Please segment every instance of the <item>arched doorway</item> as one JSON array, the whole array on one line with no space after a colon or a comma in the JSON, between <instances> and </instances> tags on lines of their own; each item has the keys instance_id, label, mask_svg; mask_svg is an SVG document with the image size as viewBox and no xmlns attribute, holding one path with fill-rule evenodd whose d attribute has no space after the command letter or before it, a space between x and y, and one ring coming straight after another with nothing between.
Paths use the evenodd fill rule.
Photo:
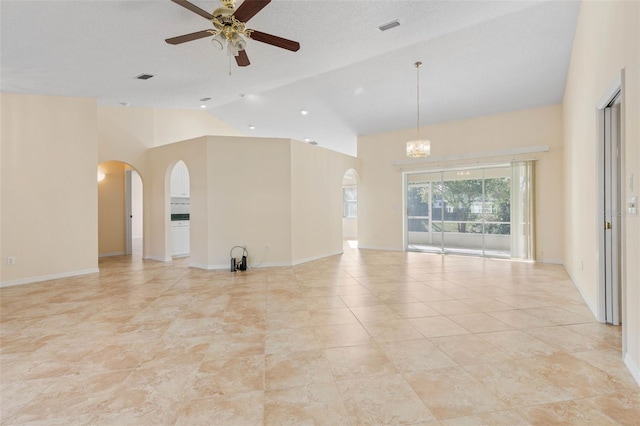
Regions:
<instances>
[{"instance_id":1,"label":"arched doorway","mask_svg":"<svg viewBox=\"0 0 640 426\"><path fill-rule=\"evenodd\" d=\"M190 216L191 212L190 205L190 181L188 169L184 161L180 160L175 163L171 169L171 177L169 181L170 187L170 206L171 254L172 258L188 257L190 254Z\"/></svg>"},{"instance_id":2,"label":"arched doorway","mask_svg":"<svg viewBox=\"0 0 640 426\"><path fill-rule=\"evenodd\" d=\"M357 236L358 224L357 220L358 214L357 206L358 194L358 186L359 178L357 172L352 169L348 169L343 176L342 190L343 198L343 242L351 247L357 247L357 243L358 235Z\"/></svg>"},{"instance_id":3,"label":"arched doorway","mask_svg":"<svg viewBox=\"0 0 640 426\"><path fill-rule=\"evenodd\" d=\"M108 161L99 164L97 169L98 191L98 249L99 257L105 257L123 255L130 255L141 258L143 254L143 184L140 174L130 165L120 161Z\"/></svg>"}]
</instances>

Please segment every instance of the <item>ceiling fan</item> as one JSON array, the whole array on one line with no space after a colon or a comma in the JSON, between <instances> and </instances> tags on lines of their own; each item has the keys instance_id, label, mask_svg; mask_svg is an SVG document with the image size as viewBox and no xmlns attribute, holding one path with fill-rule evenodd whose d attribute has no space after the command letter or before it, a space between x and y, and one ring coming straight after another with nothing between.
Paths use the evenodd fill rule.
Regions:
<instances>
[{"instance_id":1,"label":"ceiling fan","mask_svg":"<svg viewBox=\"0 0 640 426\"><path fill-rule=\"evenodd\" d=\"M209 20L213 24L214 29L200 31L171 38L164 40L170 44L175 45L211 36L213 44L221 50L226 46L228 55L234 56L238 66L243 67L248 66L250 62L245 50L246 42L243 37L292 51L298 51L300 47L298 42L290 40L266 33L246 28L246 23L254 16L269 4L271 0L244 0L239 7L235 10L235 0L221 0L223 6L209 13L186 0L170 0L175 3Z\"/></svg>"}]
</instances>

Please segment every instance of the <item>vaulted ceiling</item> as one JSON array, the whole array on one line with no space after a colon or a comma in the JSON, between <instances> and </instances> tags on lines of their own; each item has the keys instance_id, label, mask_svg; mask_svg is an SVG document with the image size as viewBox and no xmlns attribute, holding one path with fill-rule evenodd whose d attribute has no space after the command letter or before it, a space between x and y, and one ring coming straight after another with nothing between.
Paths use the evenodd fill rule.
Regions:
<instances>
[{"instance_id":1,"label":"vaulted ceiling","mask_svg":"<svg viewBox=\"0 0 640 426\"><path fill-rule=\"evenodd\" d=\"M314 140L321 146L355 156L357 136L414 127L416 122L416 60L425 63L420 70L421 125L561 103L579 9L579 1L547 1L311 0L274 0L248 23L248 27L298 41L302 47L295 53L249 39L246 50L252 65L241 69L222 51L214 49L208 37L179 45L167 45L166 38L211 28L209 21L168 0L99 0L49 1L1 0L0 5L0 87L3 92L86 97L97 98L99 105L187 109L199 109L206 104L206 110L246 135ZM217 1L191 0L196 5L210 12L221 5ZM377 27L395 19L402 25L384 32ZM155 76L145 81L133 78L143 72Z\"/></svg>"}]
</instances>

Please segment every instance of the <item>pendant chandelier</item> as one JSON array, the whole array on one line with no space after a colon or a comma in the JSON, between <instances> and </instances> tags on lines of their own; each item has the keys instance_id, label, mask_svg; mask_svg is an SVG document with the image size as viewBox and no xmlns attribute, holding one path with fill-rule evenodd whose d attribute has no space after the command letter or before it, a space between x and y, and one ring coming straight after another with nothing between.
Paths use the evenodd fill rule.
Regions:
<instances>
[{"instance_id":1,"label":"pendant chandelier","mask_svg":"<svg viewBox=\"0 0 640 426\"><path fill-rule=\"evenodd\" d=\"M418 61L414 64L416 68L417 76L417 104L416 127L416 139L406 142L406 156L412 158L424 158L430 156L430 140L420 139L420 89L419 70L423 63Z\"/></svg>"}]
</instances>

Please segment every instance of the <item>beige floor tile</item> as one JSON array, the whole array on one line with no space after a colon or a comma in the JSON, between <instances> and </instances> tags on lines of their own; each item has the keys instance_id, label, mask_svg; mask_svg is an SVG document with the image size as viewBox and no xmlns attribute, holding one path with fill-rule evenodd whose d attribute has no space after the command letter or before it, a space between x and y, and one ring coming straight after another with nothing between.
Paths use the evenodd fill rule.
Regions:
<instances>
[{"instance_id":1,"label":"beige floor tile","mask_svg":"<svg viewBox=\"0 0 640 426\"><path fill-rule=\"evenodd\" d=\"M332 426L337 425L351 425L349 416L343 404L343 400L334 382L329 383L309 384L305 386L285 389L269 390L265 392L264 419L264 424L277 426L284 425L298 425L307 424Z\"/></svg>"},{"instance_id":2,"label":"beige floor tile","mask_svg":"<svg viewBox=\"0 0 640 426\"><path fill-rule=\"evenodd\" d=\"M390 376L373 377L347 380L337 382L337 386L344 399L344 404L351 417L353 424L368 424L372 425L391 424L412 424L431 421L436 419L401 375L392 375ZM381 405L379 401L385 401Z\"/></svg>"},{"instance_id":3,"label":"beige floor tile","mask_svg":"<svg viewBox=\"0 0 640 426\"><path fill-rule=\"evenodd\" d=\"M367 344L372 342L371 336L360 323L355 323L353 324L340 324L315 327L315 331L321 346L326 348L347 346L351 346Z\"/></svg>"},{"instance_id":4,"label":"beige floor tile","mask_svg":"<svg viewBox=\"0 0 640 426\"><path fill-rule=\"evenodd\" d=\"M344 254L290 267L253 269L242 273L190 269L188 257L165 263L124 256L99 259L100 273L0 289L0 399L0 425L115 425L212 424L216 425L408 423L427 426L464 424L585 424L637 424L640 389L621 359L621 328L598 324L562 266L496 261L466 257L355 249L345 245Z\"/></svg>"},{"instance_id":5,"label":"beige floor tile","mask_svg":"<svg viewBox=\"0 0 640 426\"><path fill-rule=\"evenodd\" d=\"M264 397L263 392L250 392L231 395L217 395L211 397L191 400L181 403L177 411L175 425L179 426L206 425L235 425L239 426L250 425L259 425L263 424L264 418Z\"/></svg>"},{"instance_id":6,"label":"beige floor tile","mask_svg":"<svg viewBox=\"0 0 640 426\"><path fill-rule=\"evenodd\" d=\"M400 372L404 373L445 368L446 367L457 366L456 362L443 352L435 345L427 339L419 339L384 343L380 345L386 356Z\"/></svg>"},{"instance_id":7,"label":"beige floor tile","mask_svg":"<svg viewBox=\"0 0 640 426\"><path fill-rule=\"evenodd\" d=\"M469 313L471 314L448 315L448 318L470 331L474 333L479 333L512 329L515 328L484 313Z\"/></svg>"},{"instance_id":8,"label":"beige floor tile","mask_svg":"<svg viewBox=\"0 0 640 426\"><path fill-rule=\"evenodd\" d=\"M404 374L406 379L425 404L438 420L465 416L508 409L507 405L500 401L488 388L484 386L461 367L451 367L443 369L424 371Z\"/></svg>"},{"instance_id":9,"label":"beige floor tile","mask_svg":"<svg viewBox=\"0 0 640 426\"><path fill-rule=\"evenodd\" d=\"M310 310L311 321L313 325L328 325L339 324L358 323L357 318L353 314L350 309L343 308L341 309L328 309Z\"/></svg>"},{"instance_id":10,"label":"beige floor tile","mask_svg":"<svg viewBox=\"0 0 640 426\"><path fill-rule=\"evenodd\" d=\"M358 294L342 295L340 296L346 306L350 308L355 308L360 307L380 305L384 303L379 298L369 292L367 293Z\"/></svg>"},{"instance_id":11,"label":"beige floor tile","mask_svg":"<svg viewBox=\"0 0 640 426\"><path fill-rule=\"evenodd\" d=\"M385 305L372 305L374 306L352 307L350 308L352 312L360 322L376 322L392 320L401 318L395 312Z\"/></svg>"},{"instance_id":12,"label":"beige floor tile","mask_svg":"<svg viewBox=\"0 0 640 426\"><path fill-rule=\"evenodd\" d=\"M324 349L324 355L330 364L334 377L339 380L394 374L398 372L397 370L381 350L375 345L370 345L352 346Z\"/></svg>"},{"instance_id":13,"label":"beige floor tile","mask_svg":"<svg viewBox=\"0 0 640 426\"><path fill-rule=\"evenodd\" d=\"M538 356L550 355L562 352L561 348L544 342L520 330L507 330L494 332L477 334L478 336L495 346L508 355L513 358L528 358Z\"/></svg>"},{"instance_id":14,"label":"beige floor tile","mask_svg":"<svg viewBox=\"0 0 640 426\"><path fill-rule=\"evenodd\" d=\"M438 316L436 317L429 317L409 319L408 321L427 338L457 335L471 333L467 330L446 317L442 316Z\"/></svg>"},{"instance_id":15,"label":"beige floor tile","mask_svg":"<svg viewBox=\"0 0 640 426\"><path fill-rule=\"evenodd\" d=\"M289 352L296 352L322 348L320 343L313 327L307 328L268 330L266 334L265 347L265 354Z\"/></svg>"},{"instance_id":16,"label":"beige floor tile","mask_svg":"<svg viewBox=\"0 0 640 426\"><path fill-rule=\"evenodd\" d=\"M414 318L434 316L440 316L441 314L434 309L421 302L413 302L415 303L396 304L392 304L386 305L402 318Z\"/></svg>"},{"instance_id":17,"label":"beige floor tile","mask_svg":"<svg viewBox=\"0 0 640 426\"><path fill-rule=\"evenodd\" d=\"M468 416L445 420L440 421L442 426L530 426L531 424L521 416L514 411L510 410L503 411L498 411L490 413L485 413L473 416Z\"/></svg>"},{"instance_id":18,"label":"beige floor tile","mask_svg":"<svg viewBox=\"0 0 640 426\"><path fill-rule=\"evenodd\" d=\"M222 362L218 360L203 361L194 376L187 392L189 399L193 399L218 395L231 395L233 394L264 390L265 357L260 355L255 356L232 358Z\"/></svg>"},{"instance_id":19,"label":"beige floor tile","mask_svg":"<svg viewBox=\"0 0 640 426\"><path fill-rule=\"evenodd\" d=\"M400 319L381 322L367 322L363 324L367 331L376 342L384 342L408 340L422 339L423 335L412 326L408 321Z\"/></svg>"},{"instance_id":20,"label":"beige floor tile","mask_svg":"<svg viewBox=\"0 0 640 426\"><path fill-rule=\"evenodd\" d=\"M449 336L432 338L430 339L437 347L451 358L459 365L465 365L481 363L488 363L505 361L511 359L508 355L486 341L476 335L470 334L465 335Z\"/></svg>"},{"instance_id":21,"label":"beige floor tile","mask_svg":"<svg viewBox=\"0 0 640 426\"><path fill-rule=\"evenodd\" d=\"M588 363L592 366L607 373L616 384L622 388L634 389L638 385L630 375L619 351L615 349L606 349L604 350L598 350L583 352L571 353L572 356Z\"/></svg>"},{"instance_id":22,"label":"beige floor tile","mask_svg":"<svg viewBox=\"0 0 640 426\"><path fill-rule=\"evenodd\" d=\"M475 378L507 404L512 407L549 403L571 399L569 393L538 376L535 372L523 367L515 361L506 363L486 364L477 364L466 366L465 369Z\"/></svg>"},{"instance_id":23,"label":"beige floor tile","mask_svg":"<svg viewBox=\"0 0 640 426\"><path fill-rule=\"evenodd\" d=\"M528 329L542 327L551 327L555 325L553 322L547 319L535 316L527 313L522 310L507 310L503 311L497 311L487 312L487 314L494 318L512 326L518 329Z\"/></svg>"},{"instance_id":24,"label":"beige floor tile","mask_svg":"<svg viewBox=\"0 0 640 426\"><path fill-rule=\"evenodd\" d=\"M283 311L269 312L267 315L267 329L297 328L305 327L309 327L313 325L312 319L309 310L301 310L299 311Z\"/></svg>"},{"instance_id":25,"label":"beige floor tile","mask_svg":"<svg viewBox=\"0 0 640 426\"><path fill-rule=\"evenodd\" d=\"M513 306L499 301L493 298L484 296L478 296L480 297L462 298L459 301L474 308L478 311L485 312L499 311L506 310L513 310Z\"/></svg>"},{"instance_id":26,"label":"beige floor tile","mask_svg":"<svg viewBox=\"0 0 640 426\"><path fill-rule=\"evenodd\" d=\"M596 338L595 334L591 339L586 338L583 334L578 333L569 328L571 326L558 326L554 327L532 328L526 330L526 333L549 344L562 348L566 352L579 352L602 349L613 349L614 347L605 340Z\"/></svg>"},{"instance_id":27,"label":"beige floor tile","mask_svg":"<svg viewBox=\"0 0 640 426\"><path fill-rule=\"evenodd\" d=\"M265 389L271 390L272 389L287 388L305 386L316 383L322 383L333 382L334 378L329 365L321 350L313 350L315 351L296 352L281 354L273 354L266 356L265 363Z\"/></svg>"},{"instance_id":28,"label":"beige floor tile","mask_svg":"<svg viewBox=\"0 0 640 426\"><path fill-rule=\"evenodd\" d=\"M608 426L619 425L619 423L596 409L587 400L571 400L554 403L521 408L515 410L518 414L534 425L540 424L547 425L573 425L578 426L589 425Z\"/></svg>"},{"instance_id":29,"label":"beige floor tile","mask_svg":"<svg viewBox=\"0 0 640 426\"><path fill-rule=\"evenodd\" d=\"M620 393L596 397L585 399L592 407L623 425L633 425L638 424L638 419L640 419L640 389L633 387L626 390Z\"/></svg>"},{"instance_id":30,"label":"beige floor tile","mask_svg":"<svg viewBox=\"0 0 640 426\"><path fill-rule=\"evenodd\" d=\"M94 416L96 412L101 412L113 396L114 392L118 390L130 374L129 370L113 372L106 372L65 376L57 379L53 382L18 411L10 420L14 424L40 423L45 424L49 419L83 417L89 414Z\"/></svg>"}]
</instances>

